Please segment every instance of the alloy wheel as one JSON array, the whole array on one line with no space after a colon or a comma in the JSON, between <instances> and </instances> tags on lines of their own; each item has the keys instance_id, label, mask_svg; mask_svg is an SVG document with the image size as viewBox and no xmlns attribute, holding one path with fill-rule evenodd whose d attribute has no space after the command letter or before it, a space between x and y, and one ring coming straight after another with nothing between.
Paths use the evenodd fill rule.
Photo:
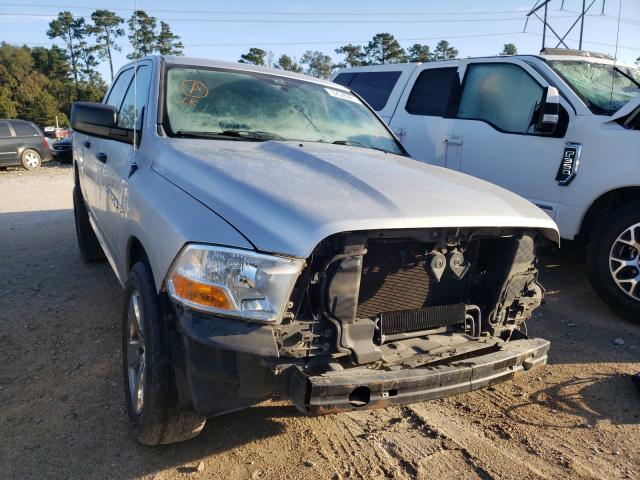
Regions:
<instances>
[{"instance_id":1,"label":"alloy wheel","mask_svg":"<svg viewBox=\"0 0 640 480\"><path fill-rule=\"evenodd\" d=\"M143 316L141 297L139 292L136 290L131 293L128 309L128 339L126 352L129 383L129 392L131 404L138 415L141 413L144 405L144 388L146 357L142 314Z\"/></svg>"},{"instance_id":2,"label":"alloy wheel","mask_svg":"<svg viewBox=\"0 0 640 480\"><path fill-rule=\"evenodd\" d=\"M609 264L610 272L615 282L620 289L635 300L640 302L640 223L636 223L622 232L613 243L609 257Z\"/></svg>"}]
</instances>

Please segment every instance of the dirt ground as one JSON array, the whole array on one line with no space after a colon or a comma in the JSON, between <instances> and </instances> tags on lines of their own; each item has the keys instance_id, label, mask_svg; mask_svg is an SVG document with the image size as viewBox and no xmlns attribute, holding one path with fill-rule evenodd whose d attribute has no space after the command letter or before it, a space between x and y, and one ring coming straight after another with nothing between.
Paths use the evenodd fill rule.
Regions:
<instances>
[{"instance_id":1,"label":"dirt ground","mask_svg":"<svg viewBox=\"0 0 640 480\"><path fill-rule=\"evenodd\" d=\"M52 163L35 172L0 170L0 478L35 479L74 478L223 478L227 479L298 478L435 478L439 479L534 478L640 478L640 395L628 375L640 370L640 328L611 314L589 288L580 257L543 256L542 281L548 290L547 303L528 324L530 334L551 339L550 364L530 375L485 390L437 401L387 409L313 418L303 416L286 403L266 402L248 410L208 420L204 432L191 442L163 447L142 447L128 433L120 371L120 340L121 290L107 263L84 265L76 247L71 198L72 169ZM623 338L625 345L615 345L613 339Z\"/></svg>"}]
</instances>

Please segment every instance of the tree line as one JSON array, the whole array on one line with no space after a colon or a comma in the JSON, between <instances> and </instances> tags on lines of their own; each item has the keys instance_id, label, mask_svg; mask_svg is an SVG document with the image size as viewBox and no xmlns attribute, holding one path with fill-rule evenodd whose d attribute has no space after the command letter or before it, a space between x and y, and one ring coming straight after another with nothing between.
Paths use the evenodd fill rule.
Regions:
<instances>
[{"instance_id":1,"label":"tree line","mask_svg":"<svg viewBox=\"0 0 640 480\"><path fill-rule=\"evenodd\" d=\"M332 70L337 68L394 63L415 62L424 62L450 59L458 56L458 51L445 40L438 42L432 51L429 45L416 43L405 50L391 33L378 33L365 45L348 44L335 49L335 53L344 56L342 62L334 63L329 55L317 50L307 50L299 60L283 53L276 61L272 52L256 47L250 48L248 52L240 56L239 62L271 67L310 75L322 78L330 78Z\"/></svg>"},{"instance_id":2,"label":"tree line","mask_svg":"<svg viewBox=\"0 0 640 480\"><path fill-rule=\"evenodd\" d=\"M126 20L110 10L98 9L88 18L75 16L69 11L60 12L49 24L47 35L52 39L59 39L64 45L64 49L54 45L49 48L41 47L13 46L4 42L0 43L0 118L21 118L30 120L39 125L54 125L57 118L60 125L67 126L71 104L75 101L101 101L107 89L107 84L97 69L101 62L107 62L111 81L114 75L113 53L122 51L121 41L126 36L131 46L131 51L126 58L133 60L154 53L169 55L182 55L184 47L179 36L173 33L168 23L161 21L141 10L137 10Z\"/></svg>"},{"instance_id":3,"label":"tree line","mask_svg":"<svg viewBox=\"0 0 640 480\"><path fill-rule=\"evenodd\" d=\"M298 73L302 73L326 79L330 77L333 70L338 68L411 62L418 62L422 63L457 58L459 51L446 40L439 41L432 50L429 45L416 43L404 49L391 33L378 33L365 45L355 45L351 43L335 49L335 53L344 56L341 62L333 63L332 58L320 51L314 50L307 50L299 60L286 54L281 54L276 61L273 52L256 47L250 48L248 52L240 56L239 62L286 70ZM517 49L513 43L506 43L499 55L517 55Z\"/></svg>"}]
</instances>

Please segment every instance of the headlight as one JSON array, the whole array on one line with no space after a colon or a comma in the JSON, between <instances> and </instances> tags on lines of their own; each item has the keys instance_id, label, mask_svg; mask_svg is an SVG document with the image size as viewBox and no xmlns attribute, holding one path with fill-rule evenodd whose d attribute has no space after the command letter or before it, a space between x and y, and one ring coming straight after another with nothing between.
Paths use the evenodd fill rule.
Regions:
<instances>
[{"instance_id":1,"label":"headlight","mask_svg":"<svg viewBox=\"0 0 640 480\"><path fill-rule=\"evenodd\" d=\"M227 316L240 317L253 321L270 322L279 321L283 315L294 285L304 265L304 260L267 255L244 250L202 245L187 245L179 255L169 273L167 285L171 297L180 304L199 310Z\"/></svg>"}]
</instances>

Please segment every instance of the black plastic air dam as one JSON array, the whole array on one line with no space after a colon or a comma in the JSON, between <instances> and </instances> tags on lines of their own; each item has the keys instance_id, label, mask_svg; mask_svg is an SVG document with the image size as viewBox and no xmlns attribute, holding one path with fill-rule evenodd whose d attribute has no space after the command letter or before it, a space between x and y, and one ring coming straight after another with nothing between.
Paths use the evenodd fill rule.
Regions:
<instances>
[{"instance_id":1,"label":"black plastic air dam","mask_svg":"<svg viewBox=\"0 0 640 480\"><path fill-rule=\"evenodd\" d=\"M550 341L543 339L516 340L503 343L498 351L462 360L445 365L428 366L392 371L379 371L367 369L349 369L322 375L309 376L294 366L289 384L289 394L298 410L309 415L321 415L361 409L379 408L422 401L432 400L471 391L509 380L534 368L546 364Z\"/></svg>"}]
</instances>

